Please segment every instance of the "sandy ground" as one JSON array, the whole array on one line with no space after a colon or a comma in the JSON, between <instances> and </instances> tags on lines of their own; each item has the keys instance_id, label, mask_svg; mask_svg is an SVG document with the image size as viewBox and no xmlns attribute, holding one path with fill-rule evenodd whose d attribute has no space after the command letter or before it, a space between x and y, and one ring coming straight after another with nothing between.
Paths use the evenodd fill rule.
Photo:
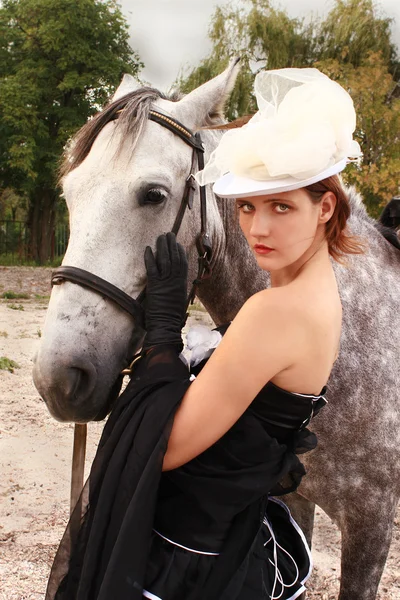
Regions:
<instances>
[{"instance_id":1,"label":"sandy ground","mask_svg":"<svg viewBox=\"0 0 400 600\"><path fill-rule=\"evenodd\" d=\"M40 268L0 267L0 296L7 290L29 294L29 299L0 300L0 357L5 356L17 362L20 367L11 372L0 370L0 600L36 600L43 598L50 566L68 517L70 472L73 431L73 425L59 423L52 419L34 387L31 379L32 359L39 342L48 300L50 269ZM307 594L309 600L332 600L337 598L340 572L340 534L327 516L318 508L313 544L314 570ZM400 512L396 521L392 545L378 596L379 600L400 600ZM86 473L89 468L103 424L99 423L89 425ZM201 313L193 316L194 321L205 317Z\"/></svg>"}]
</instances>

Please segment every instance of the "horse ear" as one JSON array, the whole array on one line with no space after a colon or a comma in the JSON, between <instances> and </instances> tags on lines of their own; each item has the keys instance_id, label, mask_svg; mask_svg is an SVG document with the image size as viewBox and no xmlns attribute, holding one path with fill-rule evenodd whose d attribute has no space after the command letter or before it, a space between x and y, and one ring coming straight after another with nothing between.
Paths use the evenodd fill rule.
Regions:
<instances>
[{"instance_id":1,"label":"horse ear","mask_svg":"<svg viewBox=\"0 0 400 600\"><path fill-rule=\"evenodd\" d=\"M113 101L117 100L125 95L138 89L142 86L140 84L131 74L124 74L120 84L117 89L112 98L112 102Z\"/></svg>"},{"instance_id":2,"label":"horse ear","mask_svg":"<svg viewBox=\"0 0 400 600\"><path fill-rule=\"evenodd\" d=\"M240 58L236 58L231 60L227 69L219 75L192 91L177 103L179 106L179 115L182 121L187 126L194 130L209 126L214 126L224 122L224 108L227 101L234 86L239 69L239 64Z\"/></svg>"}]
</instances>

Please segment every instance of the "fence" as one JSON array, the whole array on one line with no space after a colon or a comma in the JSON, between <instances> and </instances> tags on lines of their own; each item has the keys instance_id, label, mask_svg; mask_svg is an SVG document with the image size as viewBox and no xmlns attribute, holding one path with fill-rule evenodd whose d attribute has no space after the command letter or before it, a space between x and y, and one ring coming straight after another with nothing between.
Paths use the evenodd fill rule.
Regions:
<instances>
[{"instance_id":1,"label":"fence","mask_svg":"<svg viewBox=\"0 0 400 600\"><path fill-rule=\"evenodd\" d=\"M29 231L26 223L22 221L0 220L0 259L4 257L7 263L17 263L29 260ZM52 258L64 255L67 246L69 233L67 224L58 224L56 227L52 237Z\"/></svg>"}]
</instances>

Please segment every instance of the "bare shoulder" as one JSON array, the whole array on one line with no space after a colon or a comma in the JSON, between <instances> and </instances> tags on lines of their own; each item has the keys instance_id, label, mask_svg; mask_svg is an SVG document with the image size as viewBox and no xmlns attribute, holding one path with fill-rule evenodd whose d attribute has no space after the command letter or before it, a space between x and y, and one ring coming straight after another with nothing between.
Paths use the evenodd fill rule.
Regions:
<instances>
[{"instance_id":1,"label":"bare shoulder","mask_svg":"<svg viewBox=\"0 0 400 600\"><path fill-rule=\"evenodd\" d=\"M281 333L283 330L287 331L301 321L310 312L306 294L302 290L290 289L290 285L278 288L272 288L260 291L247 300L237 317L244 324L250 327L261 328L265 327L270 331L279 330Z\"/></svg>"},{"instance_id":2,"label":"bare shoulder","mask_svg":"<svg viewBox=\"0 0 400 600\"><path fill-rule=\"evenodd\" d=\"M334 334L340 335L341 317L341 306L339 297L335 295L334 290L315 289L311 292L310 288L306 285L288 285L264 290L251 297L244 305L233 322L232 332L237 342L246 336L248 344L253 346L252 353L262 353L273 344L275 354L283 357L287 364L281 368L285 369L297 362L305 350L321 340L325 342L327 337L333 336L332 344L337 345Z\"/></svg>"},{"instance_id":3,"label":"bare shoulder","mask_svg":"<svg viewBox=\"0 0 400 600\"><path fill-rule=\"evenodd\" d=\"M248 319L251 320L251 315L262 314L266 311L280 321L288 322L293 327L299 327L326 322L336 313L341 311L341 303L337 286L331 282L319 283L297 281L285 286L263 290L250 298L244 306Z\"/></svg>"},{"instance_id":4,"label":"bare shoulder","mask_svg":"<svg viewBox=\"0 0 400 600\"><path fill-rule=\"evenodd\" d=\"M253 362L253 373L259 364L261 372L265 373L265 361L267 357L270 364L273 356L276 372L289 367L296 358L293 348L294 337L298 337L298 323L302 321L299 317L302 313L301 309L293 300L284 288L271 288L257 293L247 300L235 318L225 336L227 344L234 347L240 346L244 352Z\"/></svg>"}]
</instances>

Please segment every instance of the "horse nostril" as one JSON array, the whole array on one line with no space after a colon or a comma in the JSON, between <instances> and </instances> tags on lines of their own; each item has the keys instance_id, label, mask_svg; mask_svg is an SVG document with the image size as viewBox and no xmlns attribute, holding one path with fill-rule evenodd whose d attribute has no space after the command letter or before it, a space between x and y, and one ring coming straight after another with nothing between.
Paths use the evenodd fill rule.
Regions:
<instances>
[{"instance_id":1,"label":"horse nostril","mask_svg":"<svg viewBox=\"0 0 400 600\"><path fill-rule=\"evenodd\" d=\"M84 421L94 419L99 409L94 406L95 399L93 393L97 383L97 373L93 364L88 360L79 359L79 362L71 360L72 366L60 364L54 364L47 368L36 363L33 374L35 384L39 392L45 401L51 414L59 421Z\"/></svg>"},{"instance_id":2,"label":"horse nostril","mask_svg":"<svg viewBox=\"0 0 400 600\"><path fill-rule=\"evenodd\" d=\"M69 402L73 405L80 405L86 402L86 401L92 394L96 385L97 379L96 371L91 362L88 361L83 363L78 367L71 367L66 369L66 375L65 380L66 384L64 394L69 398Z\"/></svg>"}]
</instances>

